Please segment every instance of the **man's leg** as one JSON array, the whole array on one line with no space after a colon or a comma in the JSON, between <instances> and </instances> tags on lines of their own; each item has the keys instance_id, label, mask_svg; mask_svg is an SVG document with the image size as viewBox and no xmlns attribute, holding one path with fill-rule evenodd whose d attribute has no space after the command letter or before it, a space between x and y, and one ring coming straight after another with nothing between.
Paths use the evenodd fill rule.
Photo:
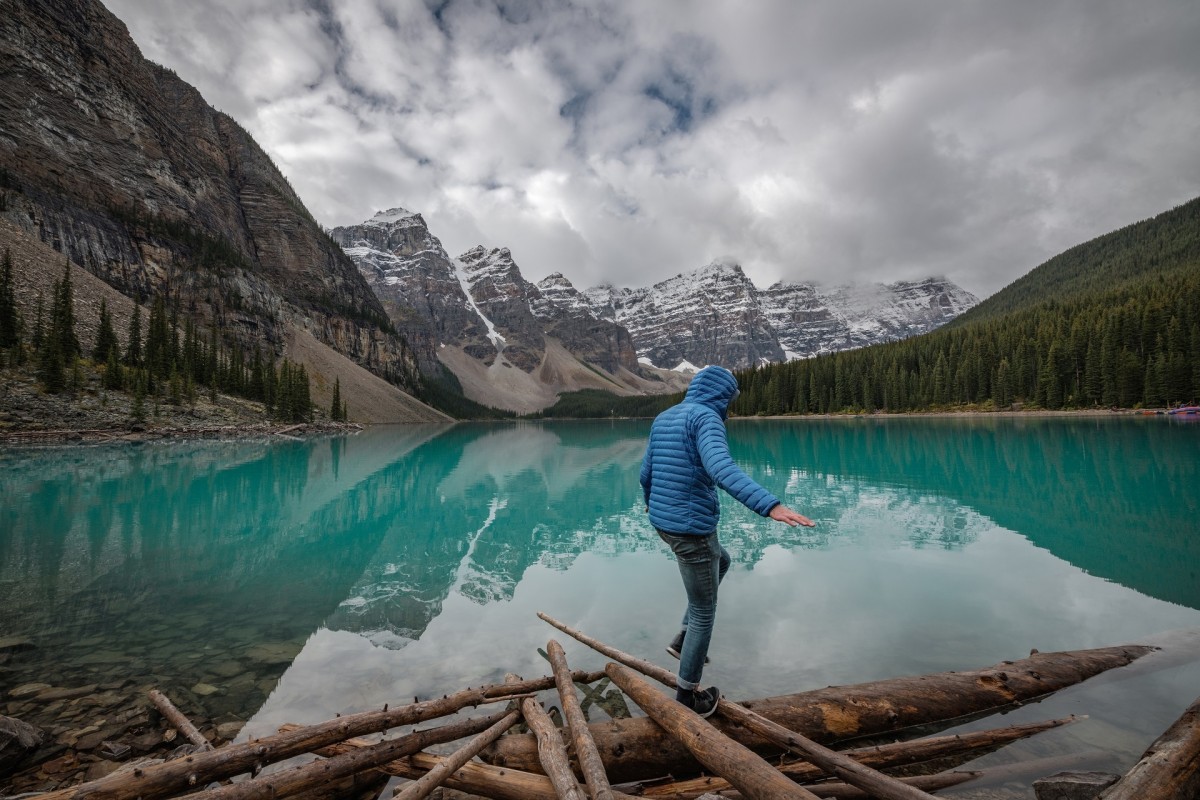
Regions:
<instances>
[{"instance_id":1,"label":"man's leg","mask_svg":"<svg viewBox=\"0 0 1200 800\"><path fill-rule=\"evenodd\" d=\"M667 651L677 659L681 658L681 654L689 625L689 614L686 606L680 625L680 631L667 647ZM717 583L722 582L731 564L731 559L725 548L721 545ZM703 662L706 666L709 662L707 655Z\"/></svg>"},{"instance_id":2,"label":"man's leg","mask_svg":"<svg viewBox=\"0 0 1200 800\"><path fill-rule=\"evenodd\" d=\"M673 549L689 603L685 615L687 626L680 657L679 689L694 690L698 686L710 641L715 616L718 584L729 564L728 555L720 545L715 533L706 536L678 535L660 532L660 536Z\"/></svg>"}]
</instances>

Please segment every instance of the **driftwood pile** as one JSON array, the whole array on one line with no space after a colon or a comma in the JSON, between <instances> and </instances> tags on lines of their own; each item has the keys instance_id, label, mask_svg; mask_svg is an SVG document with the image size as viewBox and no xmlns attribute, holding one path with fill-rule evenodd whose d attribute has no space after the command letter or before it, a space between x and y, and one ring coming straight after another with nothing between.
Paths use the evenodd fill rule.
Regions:
<instances>
[{"instance_id":1,"label":"driftwood pile","mask_svg":"<svg viewBox=\"0 0 1200 800\"><path fill-rule=\"evenodd\" d=\"M541 613L545 621L611 659L602 672L570 671L562 646L552 639L545 650L554 675L528 680L510 674L505 681L391 709L363 712L308 726L286 725L273 735L213 750L163 694L152 693L157 708L197 747L193 753L177 759L118 772L95 781L37 796L39 800L159 800L187 795L195 800L279 800L290 797L374 796L391 775L409 779L394 792L400 800L424 798L439 787L497 800L605 800L626 797L870 798L917 800L934 791L977 778L983 773L951 770L899 779L883 771L923 764L960 764L1006 744L1073 721L1068 718L955 735L904 740L937 726L943 727L1045 695L1140 657L1153 648L1133 646L1034 655L986 670L897 679L742 703L721 699L716 715L707 721L673 701L643 676L673 688L677 676L658 666L605 645ZM1127 775L1102 792L1104 800L1182 800L1200 795L1200 699ZM575 687L592 684L607 675L648 717L587 724ZM560 731L534 696L535 692L557 688L565 724ZM828 743L886 734L901 741L842 751L829 750ZM506 702L507 707L487 717L446 720L461 709ZM439 726L380 740L363 737L436 720ZM266 766L305 754L320 756L310 762L265 773ZM429 747L468 739L448 757L424 752ZM531 733L503 735L523 720Z\"/></svg>"}]
</instances>

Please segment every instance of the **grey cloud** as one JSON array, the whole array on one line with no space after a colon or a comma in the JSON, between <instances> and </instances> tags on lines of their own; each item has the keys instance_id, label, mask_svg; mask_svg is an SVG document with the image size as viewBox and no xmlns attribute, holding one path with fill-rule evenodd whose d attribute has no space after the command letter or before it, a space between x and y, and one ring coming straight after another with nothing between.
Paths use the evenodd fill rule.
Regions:
<instances>
[{"instance_id":1,"label":"grey cloud","mask_svg":"<svg viewBox=\"0 0 1200 800\"><path fill-rule=\"evenodd\" d=\"M453 255L477 244L508 246L531 280L559 270L577 283L647 284L723 257L738 259L755 280L891 280L943 273L980 295L993 292L1060 250L1193 197L1200 185L1200 55L1200 18L1188 0L1087 0L941 3L934 0L803 3L781 0L736 4L714 0L567 2L386 2L375 0L108 0L148 57L174 68L214 104L238 118L276 159L318 218L329 225L359 222L379 208L402 205L422 212Z\"/></svg>"}]
</instances>

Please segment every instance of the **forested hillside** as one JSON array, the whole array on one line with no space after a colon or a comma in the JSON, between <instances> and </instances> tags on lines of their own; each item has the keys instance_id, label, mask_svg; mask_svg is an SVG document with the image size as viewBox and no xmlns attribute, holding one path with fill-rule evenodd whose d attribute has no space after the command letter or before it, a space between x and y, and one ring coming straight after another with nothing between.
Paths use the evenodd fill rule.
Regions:
<instances>
[{"instance_id":1,"label":"forested hillside","mask_svg":"<svg viewBox=\"0 0 1200 800\"><path fill-rule=\"evenodd\" d=\"M743 393L732 410L738 414L818 413L879 410L900 411L947 409L955 407L1009 408L1014 402L1048 409L1102 407L1161 407L1200 398L1200 202L1200 198L1156 217L1088 242L1055 257L945 328L913 339L739 373Z\"/></svg>"}]
</instances>

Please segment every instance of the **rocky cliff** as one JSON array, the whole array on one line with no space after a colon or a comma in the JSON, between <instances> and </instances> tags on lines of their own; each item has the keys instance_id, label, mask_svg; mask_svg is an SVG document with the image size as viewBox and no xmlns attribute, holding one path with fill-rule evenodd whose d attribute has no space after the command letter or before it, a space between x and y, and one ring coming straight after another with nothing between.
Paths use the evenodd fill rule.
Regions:
<instances>
[{"instance_id":1,"label":"rocky cliff","mask_svg":"<svg viewBox=\"0 0 1200 800\"><path fill-rule=\"evenodd\" d=\"M551 404L558 392L591 387L627 394L648 391L667 391L669 387L642 374L630 333L619 324L599 317L561 275L537 285L525 280L509 249L476 247L452 259L418 213L396 207L379 213L361 224L332 229L331 236L342 247L380 298L394 323L408 335L426 372L433 368L431 361L452 371L470 400L518 411L534 411Z\"/></svg>"},{"instance_id":2,"label":"rocky cliff","mask_svg":"<svg viewBox=\"0 0 1200 800\"><path fill-rule=\"evenodd\" d=\"M210 107L196 90L169 71L144 59L122 23L95 0L6 0L0 24L0 168L4 175L5 215L123 293L141 300L163 294L203 322L219 324L232 338L282 351L289 327L296 326L369 370L410 385L416 381L416 363L403 338L393 334L383 307L353 264L321 229L268 156L234 120Z\"/></svg>"},{"instance_id":3,"label":"rocky cliff","mask_svg":"<svg viewBox=\"0 0 1200 800\"><path fill-rule=\"evenodd\" d=\"M718 364L737 369L870 345L924 333L947 322L979 302L974 296L945 279L838 287L826 290L811 284L777 284L758 290L738 265L718 262L645 288L633 289L602 285L577 294L595 314L629 328L642 362L669 369ZM577 302L573 296L563 302Z\"/></svg>"}]
</instances>

